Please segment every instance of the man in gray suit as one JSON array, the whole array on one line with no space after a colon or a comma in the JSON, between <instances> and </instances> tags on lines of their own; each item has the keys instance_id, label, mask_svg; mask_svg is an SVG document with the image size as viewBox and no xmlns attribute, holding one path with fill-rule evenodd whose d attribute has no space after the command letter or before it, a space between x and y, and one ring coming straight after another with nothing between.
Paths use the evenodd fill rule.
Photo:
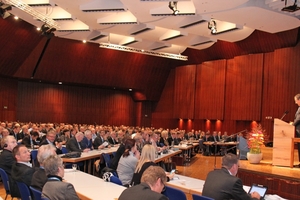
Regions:
<instances>
[{"instance_id":1,"label":"man in gray suit","mask_svg":"<svg viewBox=\"0 0 300 200\"><path fill-rule=\"evenodd\" d=\"M261 198L259 194L255 192L248 194L243 188L242 180L235 176L237 175L239 165L237 156L230 153L225 155L222 159L222 168L217 170L212 171L208 174L203 188L202 195L212 198L216 200L227 200L231 199L240 200L256 200Z\"/></svg>"},{"instance_id":2,"label":"man in gray suit","mask_svg":"<svg viewBox=\"0 0 300 200\"><path fill-rule=\"evenodd\" d=\"M145 171L142 176L141 180L141 184L137 185L136 185L125 190L124 190L118 199L121 200L141 200L139 199L148 200L168 200L168 198L162 194L161 193L164 187L167 180L167 178L165 172L161 167L157 166L149 166Z\"/></svg>"}]
</instances>

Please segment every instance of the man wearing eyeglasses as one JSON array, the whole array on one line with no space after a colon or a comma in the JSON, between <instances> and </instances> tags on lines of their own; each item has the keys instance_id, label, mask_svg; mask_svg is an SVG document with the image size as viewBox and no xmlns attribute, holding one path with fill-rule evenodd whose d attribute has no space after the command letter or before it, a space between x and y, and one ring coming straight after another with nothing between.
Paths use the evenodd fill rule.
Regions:
<instances>
[{"instance_id":1,"label":"man wearing eyeglasses","mask_svg":"<svg viewBox=\"0 0 300 200\"><path fill-rule=\"evenodd\" d=\"M121 200L141 200L139 199L148 200L168 200L168 198L162 194L160 193L164 190L167 179L165 172L161 167L157 166L149 166L145 171L142 176L141 180L141 184L137 185L136 185L125 190L124 190L118 199Z\"/></svg>"},{"instance_id":2,"label":"man wearing eyeglasses","mask_svg":"<svg viewBox=\"0 0 300 200\"><path fill-rule=\"evenodd\" d=\"M237 156L230 153L225 155L222 159L222 168L217 170L212 171L208 174L203 188L202 195L212 198L216 200L232 199L239 200L256 200L261 198L259 193L255 192L248 194L243 188L242 180L236 176L237 172L238 172L239 164Z\"/></svg>"}]
</instances>

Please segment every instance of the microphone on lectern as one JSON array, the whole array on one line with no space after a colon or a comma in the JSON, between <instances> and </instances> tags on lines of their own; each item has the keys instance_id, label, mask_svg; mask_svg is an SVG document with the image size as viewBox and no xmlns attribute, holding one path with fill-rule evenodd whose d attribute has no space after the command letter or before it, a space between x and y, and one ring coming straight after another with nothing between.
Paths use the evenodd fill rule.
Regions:
<instances>
[{"instance_id":1,"label":"microphone on lectern","mask_svg":"<svg viewBox=\"0 0 300 200\"><path fill-rule=\"evenodd\" d=\"M289 112L289 110L286 110L283 115L280 119L282 120Z\"/></svg>"}]
</instances>

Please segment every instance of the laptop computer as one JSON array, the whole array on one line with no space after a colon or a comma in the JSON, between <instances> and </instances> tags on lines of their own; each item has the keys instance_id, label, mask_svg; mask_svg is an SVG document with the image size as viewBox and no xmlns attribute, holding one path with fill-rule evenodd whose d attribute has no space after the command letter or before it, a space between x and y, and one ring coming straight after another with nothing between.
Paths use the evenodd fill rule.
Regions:
<instances>
[{"instance_id":1,"label":"laptop computer","mask_svg":"<svg viewBox=\"0 0 300 200\"><path fill-rule=\"evenodd\" d=\"M251 194L253 192L258 192L262 198L263 197L264 197L268 189L268 187L266 186L255 184L253 184L250 189L248 193Z\"/></svg>"}]
</instances>

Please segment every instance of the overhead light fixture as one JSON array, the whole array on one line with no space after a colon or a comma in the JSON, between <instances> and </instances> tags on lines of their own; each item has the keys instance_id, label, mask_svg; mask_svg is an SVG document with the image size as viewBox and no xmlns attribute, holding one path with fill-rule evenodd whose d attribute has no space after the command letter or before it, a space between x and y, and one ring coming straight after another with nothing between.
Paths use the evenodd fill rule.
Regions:
<instances>
[{"instance_id":1,"label":"overhead light fixture","mask_svg":"<svg viewBox=\"0 0 300 200\"><path fill-rule=\"evenodd\" d=\"M210 29L211 30L211 34L216 34L217 32L217 28L215 20L212 19L209 23L208 21L208 29Z\"/></svg>"},{"instance_id":2,"label":"overhead light fixture","mask_svg":"<svg viewBox=\"0 0 300 200\"><path fill-rule=\"evenodd\" d=\"M146 50L134 48L126 46L119 45L108 43L100 43L100 46L98 47L104 48L116 50L124 51L128 52L144 54L154 56L162 57L167 58L180 60L187 61L188 59L188 57L186 56L174 54L159 52Z\"/></svg>"},{"instance_id":3,"label":"overhead light fixture","mask_svg":"<svg viewBox=\"0 0 300 200\"><path fill-rule=\"evenodd\" d=\"M42 32L42 35L46 36L48 39L52 38L54 36L54 32L57 30L55 28L51 28L49 25L45 24L43 24L41 28L40 28Z\"/></svg>"},{"instance_id":4,"label":"overhead light fixture","mask_svg":"<svg viewBox=\"0 0 300 200\"><path fill-rule=\"evenodd\" d=\"M282 11L290 12L294 12L300 9L300 7L297 6L297 0L295 0L294 4L290 6L287 6L287 0L285 0L285 6L286 7L282 8Z\"/></svg>"},{"instance_id":5,"label":"overhead light fixture","mask_svg":"<svg viewBox=\"0 0 300 200\"><path fill-rule=\"evenodd\" d=\"M177 1L170 1L169 4L169 8L173 11L173 15L177 16L175 15L179 14L179 10L177 10Z\"/></svg>"},{"instance_id":6,"label":"overhead light fixture","mask_svg":"<svg viewBox=\"0 0 300 200\"><path fill-rule=\"evenodd\" d=\"M4 19L10 16L11 14L7 11L11 10L12 10L12 9L11 5L5 4L2 2L0 2L0 16Z\"/></svg>"}]
</instances>

